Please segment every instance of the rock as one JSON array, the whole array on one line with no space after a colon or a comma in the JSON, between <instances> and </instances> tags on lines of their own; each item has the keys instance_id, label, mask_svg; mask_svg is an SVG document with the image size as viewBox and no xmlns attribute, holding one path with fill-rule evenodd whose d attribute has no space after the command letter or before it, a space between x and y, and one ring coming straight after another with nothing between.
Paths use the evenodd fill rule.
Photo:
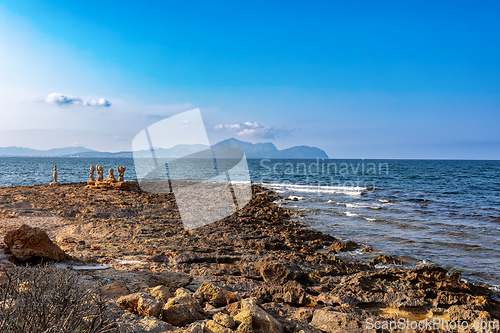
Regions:
<instances>
[{"instance_id":1,"label":"rock","mask_svg":"<svg viewBox=\"0 0 500 333\"><path fill-rule=\"evenodd\" d=\"M375 258L372 260L372 264L375 265L382 263L385 264L397 265L401 265L405 263L404 262L396 258L386 255L381 255L377 258Z\"/></svg>"},{"instance_id":2,"label":"rock","mask_svg":"<svg viewBox=\"0 0 500 333\"><path fill-rule=\"evenodd\" d=\"M282 286L264 287L257 290L254 295L260 300L266 302L271 302L286 303L294 305L303 305L307 304L307 296L305 291L301 284L295 281L289 281Z\"/></svg>"},{"instance_id":3,"label":"rock","mask_svg":"<svg viewBox=\"0 0 500 333\"><path fill-rule=\"evenodd\" d=\"M140 315L144 316L148 316L159 317L160 313L163 306L163 303L153 298L145 293L136 293L120 297L117 301L117 304Z\"/></svg>"},{"instance_id":4,"label":"rock","mask_svg":"<svg viewBox=\"0 0 500 333\"><path fill-rule=\"evenodd\" d=\"M488 322L492 321L490 314L482 309L481 307L472 305L455 305L450 307L447 311L451 321L465 321L473 323L474 322Z\"/></svg>"},{"instance_id":5,"label":"rock","mask_svg":"<svg viewBox=\"0 0 500 333\"><path fill-rule=\"evenodd\" d=\"M283 327L279 322L258 306L256 300L252 298L248 299L241 300L241 311L234 318L235 322L240 322L241 324L237 327L237 332L246 332L249 328L251 332L260 331L266 333L283 333Z\"/></svg>"},{"instance_id":6,"label":"rock","mask_svg":"<svg viewBox=\"0 0 500 333\"><path fill-rule=\"evenodd\" d=\"M154 298L164 303L166 303L169 298L172 297L172 293L170 291L167 287L163 285L159 285L149 290L149 294Z\"/></svg>"},{"instance_id":7,"label":"rock","mask_svg":"<svg viewBox=\"0 0 500 333\"><path fill-rule=\"evenodd\" d=\"M239 325L236 330L236 332L241 333L253 333L255 332L253 326L252 319L249 315L248 317L243 318L241 323Z\"/></svg>"},{"instance_id":8,"label":"rock","mask_svg":"<svg viewBox=\"0 0 500 333\"><path fill-rule=\"evenodd\" d=\"M64 261L68 258L67 254L51 241L46 232L38 228L33 228L27 225L23 225L16 230L8 232L7 233L4 238L4 242L7 246L15 259L21 262L37 262L45 259L46 260Z\"/></svg>"},{"instance_id":9,"label":"rock","mask_svg":"<svg viewBox=\"0 0 500 333\"><path fill-rule=\"evenodd\" d=\"M228 315L224 313L220 313L220 312L213 315L212 319L219 324L230 329L234 329L236 326L236 325L233 319Z\"/></svg>"},{"instance_id":10,"label":"rock","mask_svg":"<svg viewBox=\"0 0 500 333\"><path fill-rule=\"evenodd\" d=\"M200 294L203 298L203 299L207 301L211 304L216 307L220 307L229 304L229 301L223 289L209 282L205 282L197 289L196 293Z\"/></svg>"},{"instance_id":11,"label":"rock","mask_svg":"<svg viewBox=\"0 0 500 333\"><path fill-rule=\"evenodd\" d=\"M204 331L208 333L230 333L234 332L233 330L222 325L213 320L208 320L205 325L206 329Z\"/></svg>"},{"instance_id":12,"label":"rock","mask_svg":"<svg viewBox=\"0 0 500 333\"><path fill-rule=\"evenodd\" d=\"M127 295L131 292L129 290L124 283L119 281L116 281L109 284L103 286L99 288L100 293L103 295L110 298L116 298Z\"/></svg>"},{"instance_id":13,"label":"rock","mask_svg":"<svg viewBox=\"0 0 500 333\"><path fill-rule=\"evenodd\" d=\"M266 282L277 284L283 284L290 280L297 280L307 278L307 275L302 272L298 267L293 267L289 265L282 263L278 261L274 261L260 260L255 265L260 275L264 280Z\"/></svg>"},{"instance_id":14,"label":"rock","mask_svg":"<svg viewBox=\"0 0 500 333\"><path fill-rule=\"evenodd\" d=\"M200 304L187 289L179 288L176 292L175 296L169 299L163 308L161 318L171 324L177 326L185 326L198 320L205 319L205 314Z\"/></svg>"},{"instance_id":15,"label":"rock","mask_svg":"<svg viewBox=\"0 0 500 333\"><path fill-rule=\"evenodd\" d=\"M352 241L349 241L345 243L338 241L336 241L329 247L332 251L337 252L346 252L353 251L360 248L362 247L358 244Z\"/></svg>"},{"instance_id":16,"label":"rock","mask_svg":"<svg viewBox=\"0 0 500 333\"><path fill-rule=\"evenodd\" d=\"M75 243L77 242L75 238L71 236L67 235L61 235L56 237L56 242L59 243Z\"/></svg>"},{"instance_id":17,"label":"rock","mask_svg":"<svg viewBox=\"0 0 500 333\"><path fill-rule=\"evenodd\" d=\"M309 308L299 308L292 317L293 318L295 318L302 322L309 323L312 319L314 311L313 309Z\"/></svg>"},{"instance_id":18,"label":"rock","mask_svg":"<svg viewBox=\"0 0 500 333\"><path fill-rule=\"evenodd\" d=\"M117 323L122 332L145 333L161 333L174 331L177 328L156 318L152 317L145 317L139 318L127 316L126 315L124 320L122 316L122 321Z\"/></svg>"},{"instance_id":19,"label":"rock","mask_svg":"<svg viewBox=\"0 0 500 333\"><path fill-rule=\"evenodd\" d=\"M332 311L328 311L319 309L314 311L313 317L310 325L317 329L330 333L356 333L365 332L365 326L363 322L352 315L340 312Z\"/></svg>"},{"instance_id":20,"label":"rock","mask_svg":"<svg viewBox=\"0 0 500 333\"><path fill-rule=\"evenodd\" d=\"M143 328L145 332L158 333L173 331L176 328L170 324L156 318L152 317L144 317L138 322L139 326Z\"/></svg>"},{"instance_id":21,"label":"rock","mask_svg":"<svg viewBox=\"0 0 500 333\"><path fill-rule=\"evenodd\" d=\"M167 287L171 292L173 292L180 288L183 288L191 283L194 278L190 275L185 273L179 272L162 271L162 272L155 273L148 277L146 282L149 287L155 287L159 285L163 285Z\"/></svg>"}]
</instances>

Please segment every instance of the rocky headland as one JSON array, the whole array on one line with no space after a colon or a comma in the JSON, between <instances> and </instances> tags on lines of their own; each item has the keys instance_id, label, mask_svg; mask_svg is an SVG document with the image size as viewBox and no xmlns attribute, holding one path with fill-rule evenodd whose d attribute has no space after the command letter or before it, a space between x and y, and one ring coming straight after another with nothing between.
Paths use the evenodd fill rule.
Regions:
<instances>
[{"instance_id":1,"label":"rocky headland","mask_svg":"<svg viewBox=\"0 0 500 333\"><path fill-rule=\"evenodd\" d=\"M14 265L31 264L30 269L36 269L39 262L50 260L56 262L59 269L72 269L79 273L85 285L96 287L118 317L117 324L123 331L134 332L410 332L448 332L452 329L417 328L406 330L381 326L392 320L458 322L498 323L500 319L500 303L492 297L492 290L484 285L474 285L463 281L459 275L437 266L405 267L401 261L354 242L342 242L332 236L315 231L299 222L294 211L275 205L278 195L260 186L253 186L253 197L250 203L238 212L220 221L189 231L183 229L173 195L144 193L134 182L126 189L96 189L85 187L85 183L59 185L0 188L0 239L4 240L4 253L0 264L6 272ZM364 262L347 262L336 257L336 253L355 250L373 253L372 260ZM459 328L455 332L498 332L498 326L491 325L487 329ZM376 322L381 323L379 329L371 329Z\"/></svg>"}]
</instances>

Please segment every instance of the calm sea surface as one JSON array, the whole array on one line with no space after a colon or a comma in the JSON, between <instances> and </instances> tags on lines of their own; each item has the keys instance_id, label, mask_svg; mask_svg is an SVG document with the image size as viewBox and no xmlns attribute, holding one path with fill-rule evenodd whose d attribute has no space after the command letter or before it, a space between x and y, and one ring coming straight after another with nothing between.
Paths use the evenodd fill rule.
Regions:
<instances>
[{"instance_id":1,"label":"calm sea surface","mask_svg":"<svg viewBox=\"0 0 500 333\"><path fill-rule=\"evenodd\" d=\"M390 254L404 257L415 264L419 262L436 263L461 272L466 279L475 282L486 282L494 286L500 286L500 161L381 160L248 160L252 181L274 189L284 197L299 200L289 202L287 206L300 212L302 220L314 228L346 240L353 240ZM52 180L52 166L57 163L60 182L79 182L88 180L88 169L91 164L103 165L106 171L109 167L126 166L125 179L135 180L133 160L125 158L0 158L0 186L11 186L47 184ZM351 253L352 257L363 256L359 253Z\"/></svg>"}]
</instances>

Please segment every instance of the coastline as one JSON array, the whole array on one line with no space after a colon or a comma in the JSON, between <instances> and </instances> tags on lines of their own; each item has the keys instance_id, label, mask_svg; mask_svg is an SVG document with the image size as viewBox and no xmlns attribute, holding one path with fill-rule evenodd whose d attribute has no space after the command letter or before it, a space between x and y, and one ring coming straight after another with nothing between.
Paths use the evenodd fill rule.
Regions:
<instances>
[{"instance_id":1,"label":"coastline","mask_svg":"<svg viewBox=\"0 0 500 333\"><path fill-rule=\"evenodd\" d=\"M194 280L184 287L194 292L206 281L238 296L223 310L230 315L239 311L233 305L254 297L262 309L279 322L283 331L292 332L321 330L328 332L364 332L366 320L383 321L394 317L418 320L439 318L448 320L491 321L500 320L500 303L491 298L491 292L487 286L465 283L458 274L450 274L443 268L436 266L423 266L410 269L401 268L399 259L380 254L368 263L347 262L335 257L334 253L353 250L372 251L366 247L353 242L343 243L332 236L312 230L294 219L293 212L272 203L279 198L273 191L253 184L254 195L250 204L228 218L187 232L183 230L173 196L169 194L151 194L142 192L134 183L129 191L111 190L101 191L84 188L84 182L57 186L33 186L0 188L0 231L2 235L22 224L31 224L46 230L49 235L72 259L73 265L100 264L112 267L114 279L105 270L88 273L98 279L107 279L115 282L124 279L121 272L154 273L173 271L189 274ZM146 287L129 282L128 292L138 292ZM213 317L209 311L205 309L205 321ZM387 264L386 268L378 268L377 264Z\"/></svg>"}]
</instances>

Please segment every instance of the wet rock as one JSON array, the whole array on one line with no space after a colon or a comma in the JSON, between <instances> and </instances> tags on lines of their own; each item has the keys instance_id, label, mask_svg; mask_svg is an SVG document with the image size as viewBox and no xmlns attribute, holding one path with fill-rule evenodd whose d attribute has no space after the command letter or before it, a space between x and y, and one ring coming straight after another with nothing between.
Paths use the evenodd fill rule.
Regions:
<instances>
[{"instance_id":1,"label":"wet rock","mask_svg":"<svg viewBox=\"0 0 500 333\"><path fill-rule=\"evenodd\" d=\"M310 325L315 328L329 333L357 333L364 332L367 330L364 329L365 325L361 320L350 314L340 312L332 311L328 311L319 309L314 311L313 317Z\"/></svg>"},{"instance_id":2,"label":"wet rock","mask_svg":"<svg viewBox=\"0 0 500 333\"><path fill-rule=\"evenodd\" d=\"M404 264L404 262L398 259L391 256L385 255L381 255L377 258L372 259L372 263L373 265L382 264L396 265L400 265Z\"/></svg>"},{"instance_id":3,"label":"wet rock","mask_svg":"<svg viewBox=\"0 0 500 333\"><path fill-rule=\"evenodd\" d=\"M153 298L145 293L136 293L120 297L117 301L118 305L136 313L143 316L149 316L158 317L163 306L163 303Z\"/></svg>"},{"instance_id":4,"label":"wet rock","mask_svg":"<svg viewBox=\"0 0 500 333\"><path fill-rule=\"evenodd\" d=\"M349 252L361 248L361 246L353 241L349 241L344 243L339 241L336 241L328 247L336 253L337 252Z\"/></svg>"},{"instance_id":5,"label":"wet rock","mask_svg":"<svg viewBox=\"0 0 500 333\"><path fill-rule=\"evenodd\" d=\"M205 319L205 314L200 304L187 289L179 288L176 292L174 297L169 299L163 308L161 318L171 324L177 326L185 326L198 320Z\"/></svg>"},{"instance_id":6,"label":"wet rock","mask_svg":"<svg viewBox=\"0 0 500 333\"><path fill-rule=\"evenodd\" d=\"M110 298L117 298L130 294L130 291L124 283L119 281L116 281L109 284L103 286L99 288L100 293L103 295Z\"/></svg>"},{"instance_id":7,"label":"wet rock","mask_svg":"<svg viewBox=\"0 0 500 333\"><path fill-rule=\"evenodd\" d=\"M295 281L289 281L282 286L264 287L259 289L255 292L253 294L255 297L264 302L273 302L284 303L301 306L307 304L307 295L304 289L301 284Z\"/></svg>"},{"instance_id":8,"label":"wet rock","mask_svg":"<svg viewBox=\"0 0 500 333\"><path fill-rule=\"evenodd\" d=\"M251 329L251 332L261 331L265 333L282 333L283 329L282 325L274 318L257 305L257 301L251 298L249 299L245 299L241 301L241 311L237 315L233 317L236 323L241 322L237 329L237 332L245 332Z\"/></svg>"},{"instance_id":9,"label":"wet rock","mask_svg":"<svg viewBox=\"0 0 500 333\"><path fill-rule=\"evenodd\" d=\"M38 228L33 228L27 225L22 225L19 229L8 232L4 237L4 241L15 260L22 262L38 262L42 260L48 260L63 261L68 258L67 254L59 248L56 244L51 241L46 232Z\"/></svg>"}]
</instances>

